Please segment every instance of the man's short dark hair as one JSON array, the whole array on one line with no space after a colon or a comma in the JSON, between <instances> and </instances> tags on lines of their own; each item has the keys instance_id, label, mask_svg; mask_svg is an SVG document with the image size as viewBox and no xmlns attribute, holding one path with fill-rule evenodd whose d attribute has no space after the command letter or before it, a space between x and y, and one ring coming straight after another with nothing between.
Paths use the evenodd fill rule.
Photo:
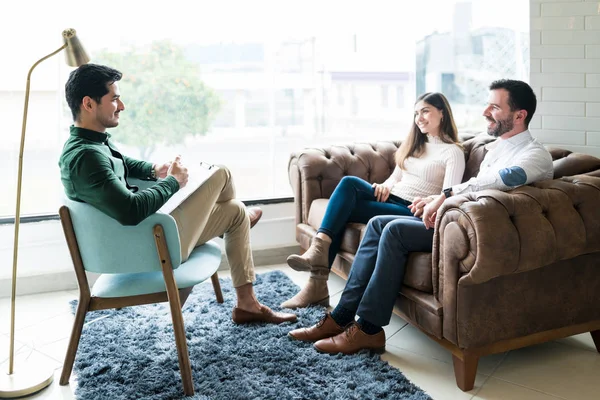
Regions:
<instances>
[{"instance_id":1,"label":"man's short dark hair","mask_svg":"<svg viewBox=\"0 0 600 400\"><path fill-rule=\"evenodd\" d=\"M80 113L80 108L83 98L88 96L98 103L100 103L102 97L108 93L108 86L122 78L122 73L115 69L106 66L94 64L84 64L71 72L65 86L65 90L66 100L71 111L74 120L77 121Z\"/></svg>"},{"instance_id":2,"label":"man's short dark hair","mask_svg":"<svg viewBox=\"0 0 600 400\"><path fill-rule=\"evenodd\" d=\"M490 90L505 89L509 94L508 103L511 111L525 110L527 111L527 115L525 119L525 124L527 128L535 112L537 103L536 96L532 88L525 82L517 80L502 79L492 82L489 88Z\"/></svg>"}]
</instances>

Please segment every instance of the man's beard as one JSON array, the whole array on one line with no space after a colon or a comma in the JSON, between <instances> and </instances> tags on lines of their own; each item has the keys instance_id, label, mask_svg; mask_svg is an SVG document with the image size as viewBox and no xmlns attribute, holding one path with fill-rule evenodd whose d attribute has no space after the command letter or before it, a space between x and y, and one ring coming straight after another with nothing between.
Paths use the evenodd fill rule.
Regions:
<instances>
[{"instance_id":1,"label":"man's beard","mask_svg":"<svg viewBox=\"0 0 600 400\"><path fill-rule=\"evenodd\" d=\"M514 125L512 117L512 114L503 120L494 120L493 118L487 117L485 118L489 121L495 122L495 126L493 128L492 126L488 127L487 132L490 136L499 137L513 129Z\"/></svg>"},{"instance_id":2,"label":"man's beard","mask_svg":"<svg viewBox=\"0 0 600 400\"><path fill-rule=\"evenodd\" d=\"M114 128L118 126L119 125L119 121L118 119L114 120L111 120L107 118L102 117L98 117L98 121L106 128Z\"/></svg>"}]
</instances>

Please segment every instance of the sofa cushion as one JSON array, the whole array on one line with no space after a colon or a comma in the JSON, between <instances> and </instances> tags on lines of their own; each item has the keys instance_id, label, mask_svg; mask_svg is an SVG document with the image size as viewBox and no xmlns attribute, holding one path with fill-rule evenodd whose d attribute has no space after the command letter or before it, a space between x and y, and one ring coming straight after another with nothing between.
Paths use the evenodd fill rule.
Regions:
<instances>
[{"instance_id":1,"label":"sofa cushion","mask_svg":"<svg viewBox=\"0 0 600 400\"><path fill-rule=\"evenodd\" d=\"M327 206L329 199L320 198L315 200L314 200L310 206L310 208L307 221L308 225L312 226L316 230L318 230L320 226L324 216Z\"/></svg>"},{"instance_id":2,"label":"sofa cushion","mask_svg":"<svg viewBox=\"0 0 600 400\"><path fill-rule=\"evenodd\" d=\"M410 253L404 280L405 285L420 291L428 293L433 293L432 275L432 260L431 253ZM366 224L356 223L348 223L345 231L341 246L341 250L352 254L356 254L361 240L364 236L366 228ZM310 226L317 230L319 228L327 207L329 199L317 199L311 204L308 220Z\"/></svg>"},{"instance_id":3,"label":"sofa cushion","mask_svg":"<svg viewBox=\"0 0 600 400\"><path fill-rule=\"evenodd\" d=\"M413 252L409 254L404 280L403 284L420 291L428 293L433 293L432 262L432 253L428 252Z\"/></svg>"}]
</instances>

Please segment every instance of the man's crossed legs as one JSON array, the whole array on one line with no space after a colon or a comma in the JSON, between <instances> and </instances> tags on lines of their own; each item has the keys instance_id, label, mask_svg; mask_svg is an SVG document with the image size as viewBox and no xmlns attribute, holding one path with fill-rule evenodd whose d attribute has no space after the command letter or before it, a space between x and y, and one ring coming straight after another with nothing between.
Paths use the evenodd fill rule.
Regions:
<instances>
[{"instance_id":1,"label":"man's crossed legs","mask_svg":"<svg viewBox=\"0 0 600 400\"><path fill-rule=\"evenodd\" d=\"M279 323L289 321L293 322L297 319L294 314L278 313L259 303L255 296L252 283L255 279L255 275L250 242L250 228L252 222L256 223L262 213L258 210L247 210L242 202L235 198L235 188L229 169L220 165L216 172L178 207L171 213L177 224L180 237L182 261L187 260L193 249L223 234L225 243L225 251L230 265L232 280L237 296L237 304L233 311L233 321L237 323L256 322L264 322Z\"/></svg>"},{"instance_id":2,"label":"man's crossed legs","mask_svg":"<svg viewBox=\"0 0 600 400\"><path fill-rule=\"evenodd\" d=\"M314 347L321 352L352 354L363 349L381 351L385 350L385 334L382 327L389 323L393 310L394 303L403 282L409 252L421 251L428 252L432 251L433 229L427 230L420 218L405 216L379 216L370 220L364 237L359 247L340 301L332 312L325 315L321 321L312 327L293 330L288 335L295 339L315 342ZM360 318L355 322L356 314Z\"/></svg>"}]
</instances>

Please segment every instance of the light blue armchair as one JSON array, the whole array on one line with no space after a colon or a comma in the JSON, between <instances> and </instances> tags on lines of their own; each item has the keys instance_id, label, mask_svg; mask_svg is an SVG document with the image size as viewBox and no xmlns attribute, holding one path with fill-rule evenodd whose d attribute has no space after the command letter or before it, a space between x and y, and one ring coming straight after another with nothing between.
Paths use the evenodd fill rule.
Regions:
<instances>
[{"instance_id":1,"label":"light blue armchair","mask_svg":"<svg viewBox=\"0 0 600 400\"><path fill-rule=\"evenodd\" d=\"M77 277L80 293L76 316L60 380L61 385L68 384L76 354L86 314L90 311L169 301L172 318L179 363L185 395L194 395L194 389L181 308L194 286L210 277L219 303L223 302L217 271L221 260L221 250L217 244L210 242L196 248L185 263L181 263L179 236L175 220L168 214L154 213L136 226L124 226L90 205L66 199L59 211L62 225ZM90 290L85 271L101 274Z\"/></svg>"}]
</instances>

